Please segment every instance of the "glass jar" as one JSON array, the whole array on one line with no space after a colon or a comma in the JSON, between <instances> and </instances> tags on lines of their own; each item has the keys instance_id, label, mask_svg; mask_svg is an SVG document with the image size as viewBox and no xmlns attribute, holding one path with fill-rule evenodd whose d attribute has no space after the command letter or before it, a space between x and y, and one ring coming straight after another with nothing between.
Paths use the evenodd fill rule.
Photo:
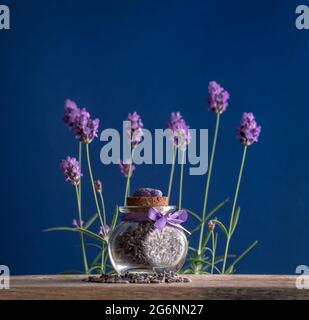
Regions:
<instances>
[{"instance_id":1,"label":"glass jar","mask_svg":"<svg viewBox=\"0 0 309 320\"><path fill-rule=\"evenodd\" d=\"M184 264L188 249L188 245L187 238L183 230L167 223L161 231L154 226L154 222L146 219L149 208L136 206L119 207L119 211L129 219L119 223L110 236L109 247L109 254L111 262L114 268L118 273L122 274L126 272L148 272L179 271ZM154 208L163 215L171 213L175 211L175 206L162 206ZM130 215L136 217L131 220Z\"/></svg>"}]
</instances>

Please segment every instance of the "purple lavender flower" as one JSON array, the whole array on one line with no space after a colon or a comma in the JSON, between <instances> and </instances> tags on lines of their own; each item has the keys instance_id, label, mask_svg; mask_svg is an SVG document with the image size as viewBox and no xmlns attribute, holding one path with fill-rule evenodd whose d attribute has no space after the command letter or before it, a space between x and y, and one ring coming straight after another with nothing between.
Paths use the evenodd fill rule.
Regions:
<instances>
[{"instance_id":1,"label":"purple lavender flower","mask_svg":"<svg viewBox=\"0 0 309 320\"><path fill-rule=\"evenodd\" d=\"M133 148L141 142L144 134L143 135L143 130L142 128L144 127L140 116L137 112L133 112L128 114L127 120L129 123L126 128L127 135L129 140L129 142Z\"/></svg>"},{"instance_id":2,"label":"purple lavender flower","mask_svg":"<svg viewBox=\"0 0 309 320\"><path fill-rule=\"evenodd\" d=\"M63 120L67 126L71 129L73 129L76 121L76 119L80 111L75 102L69 99L68 98L65 102L64 111Z\"/></svg>"},{"instance_id":3,"label":"purple lavender flower","mask_svg":"<svg viewBox=\"0 0 309 320\"><path fill-rule=\"evenodd\" d=\"M85 108L79 108L74 101L67 99L65 103L65 110L63 118L64 121L73 132L78 140L83 143L87 144L92 142L94 138L98 136L99 119L91 119L90 115Z\"/></svg>"},{"instance_id":4,"label":"purple lavender flower","mask_svg":"<svg viewBox=\"0 0 309 320\"><path fill-rule=\"evenodd\" d=\"M61 170L62 170L65 177L65 180L70 182L75 185L78 185L80 181L82 174L81 172L79 163L76 158L68 156L65 160L62 160L60 164Z\"/></svg>"},{"instance_id":5,"label":"purple lavender flower","mask_svg":"<svg viewBox=\"0 0 309 320\"><path fill-rule=\"evenodd\" d=\"M81 221L81 225L80 226L77 219L73 219L72 224L74 226L77 228L81 228L83 225L83 221Z\"/></svg>"},{"instance_id":6,"label":"purple lavender flower","mask_svg":"<svg viewBox=\"0 0 309 320\"><path fill-rule=\"evenodd\" d=\"M188 126L180 113L181 112L172 112L171 114L170 121L167 125L167 128L171 130L171 139L174 144L181 149L185 149L187 144L191 143L190 142L191 137L189 129L190 127Z\"/></svg>"},{"instance_id":7,"label":"purple lavender flower","mask_svg":"<svg viewBox=\"0 0 309 320\"><path fill-rule=\"evenodd\" d=\"M109 225L106 224L106 225L102 227L101 225L98 233L98 234L103 237L107 237L110 231L110 229Z\"/></svg>"},{"instance_id":8,"label":"purple lavender flower","mask_svg":"<svg viewBox=\"0 0 309 320\"><path fill-rule=\"evenodd\" d=\"M236 133L237 137L243 145L249 146L255 142L258 142L258 140L261 130L261 126L258 126L254 117L253 113L249 112L250 113L244 112L241 119L240 126L236 129Z\"/></svg>"},{"instance_id":9,"label":"purple lavender flower","mask_svg":"<svg viewBox=\"0 0 309 320\"><path fill-rule=\"evenodd\" d=\"M214 112L217 114L222 114L227 108L228 107L229 93L223 88L215 81L211 81L209 84L208 89L209 93L208 98L208 102L209 110Z\"/></svg>"},{"instance_id":10,"label":"purple lavender flower","mask_svg":"<svg viewBox=\"0 0 309 320\"><path fill-rule=\"evenodd\" d=\"M94 186L96 191L100 193L101 191L102 193L103 187L102 189L102 184L100 180L96 180L95 182L94 180Z\"/></svg>"},{"instance_id":11,"label":"purple lavender flower","mask_svg":"<svg viewBox=\"0 0 309 320\"><path fill-rule=\"evenodd\" d=\"M124 163L121 159L119 166L120 172L127 178L129 176L131 177L132 175L134 170L136 169L134 164L132 163L131 165L126 163Z\"/></svg>"},{"instance_id":12,"label":"purple lavender flower","mask_svg":"<svg viewBox=\"0 0 309 320\"><path fill-rule=\"evenodd\" d=\"M94 138L98 136L99 119L92 119L91 120L90 115L85 108L81 109L78 116L77 116L75 124L73 130L77 139L81 142L87 144L91 143L92 142Z\"/></svg>"}]
</instances>

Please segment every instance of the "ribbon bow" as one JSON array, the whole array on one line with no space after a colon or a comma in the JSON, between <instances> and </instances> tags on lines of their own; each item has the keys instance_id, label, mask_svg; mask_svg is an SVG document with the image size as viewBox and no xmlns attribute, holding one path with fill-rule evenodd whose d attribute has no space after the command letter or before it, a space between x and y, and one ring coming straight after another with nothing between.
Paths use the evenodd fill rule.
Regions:
<instances>
[{"instance_id":1,"label":"ribbon bow","mask_svg":"<svg viewBox=\"0 0 309 320\"><path fill-rule=\"evenodd\" d=\"M187 220L188 216L187 212L185 210L181 210L164 214L163 214L156 209L154 208L150 208L148 214L148 218L153 221L155 222L154 227L161 231L161 233L166 224L168 224L177 228L181 229L189 234L191 233L188 230L181 226L181 223L185 222Z\"/></svg>"}]
</instances>

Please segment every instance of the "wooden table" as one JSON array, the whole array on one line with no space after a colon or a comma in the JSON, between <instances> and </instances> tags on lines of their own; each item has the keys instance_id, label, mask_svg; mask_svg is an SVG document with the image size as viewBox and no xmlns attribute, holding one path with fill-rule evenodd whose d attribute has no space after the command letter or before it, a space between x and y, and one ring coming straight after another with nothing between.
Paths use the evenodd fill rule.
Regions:
<instances>
[{"instance_id":1,"label":"wooden table","mask_svg":"<svg viewBox=\"0 0 309 320\"><path fill-rule=\"evenodd\" d=\"M193 281L189 283L171 284L104 284L83 282L84 276L11 276L10 290L0 290L0 299L99 299L103 300L126 299L189 299L193 300L198 299L301 299L309 299L309 290L300 290L296 289L295 284L296 276L280 275L208 275L203 276L195 275L189 276Z\"/></svg>"}]
</instances>

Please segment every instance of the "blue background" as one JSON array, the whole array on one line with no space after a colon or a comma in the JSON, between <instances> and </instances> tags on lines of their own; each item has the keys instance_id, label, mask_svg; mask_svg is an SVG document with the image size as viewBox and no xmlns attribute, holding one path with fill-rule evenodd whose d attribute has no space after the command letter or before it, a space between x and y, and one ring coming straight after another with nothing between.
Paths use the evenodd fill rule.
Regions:
<instances>
[{"instance_id":1,"label":"blue background","mask_svg":"<svg viewBox=\"0 0 309 320\"><path fill-rule=\"evenodd\" d=\"M260 244L238 265L238 273L293 273L298 264L309 264L308 235L309 214L306 199L309 189L308 150L308 137L309 31L295 29L295 9L299 1L247 1L243 0L227 1L28 1L1 1L11 7L11 31L0 30L0 53L1 159L0 264L8 264L13 274L55 273L68 269L82 269L78 236L68 233L42 233L42 229L54 226L70 226L72 219L77 216L74 189L65 182L59 168L59 161L67 155L77 155L77 145L72 135L62 123L63 101L69 97L101 119L100 129L120 127L128 112L135 110L141 114L146 128L151 129L165 127L171 111L181 111L192 128L208 128L212 137L216 117L207 111L205 100L209 80L217 80L231 93L230 106L222 119L210 193L209 209L234 192L242 149L234 134L243 111L254 111L258 122L263 126L260 142L249 149L239 200L242 209L238 229L231 246L233 252L238 253L257 238ZM96 139L91 148L95 175L103 181L108 212L112 211L115 204L122 202L125 182L116 165L106 167L100 163L99 153L103 143ZM167 191L169 165L144 165L136 169L131 187L152 186ZM184 190L184 205L196 211L201 211L205 177L189 175L186 167ZM89 185L84 185L84 215L89 216L95 212ZM231 207L230 202L220 214L222 220L227 222ZM177 202L176 183L172 202ZM195 224L192 219L187 226Z\"/></svg>"}]
</instances>

